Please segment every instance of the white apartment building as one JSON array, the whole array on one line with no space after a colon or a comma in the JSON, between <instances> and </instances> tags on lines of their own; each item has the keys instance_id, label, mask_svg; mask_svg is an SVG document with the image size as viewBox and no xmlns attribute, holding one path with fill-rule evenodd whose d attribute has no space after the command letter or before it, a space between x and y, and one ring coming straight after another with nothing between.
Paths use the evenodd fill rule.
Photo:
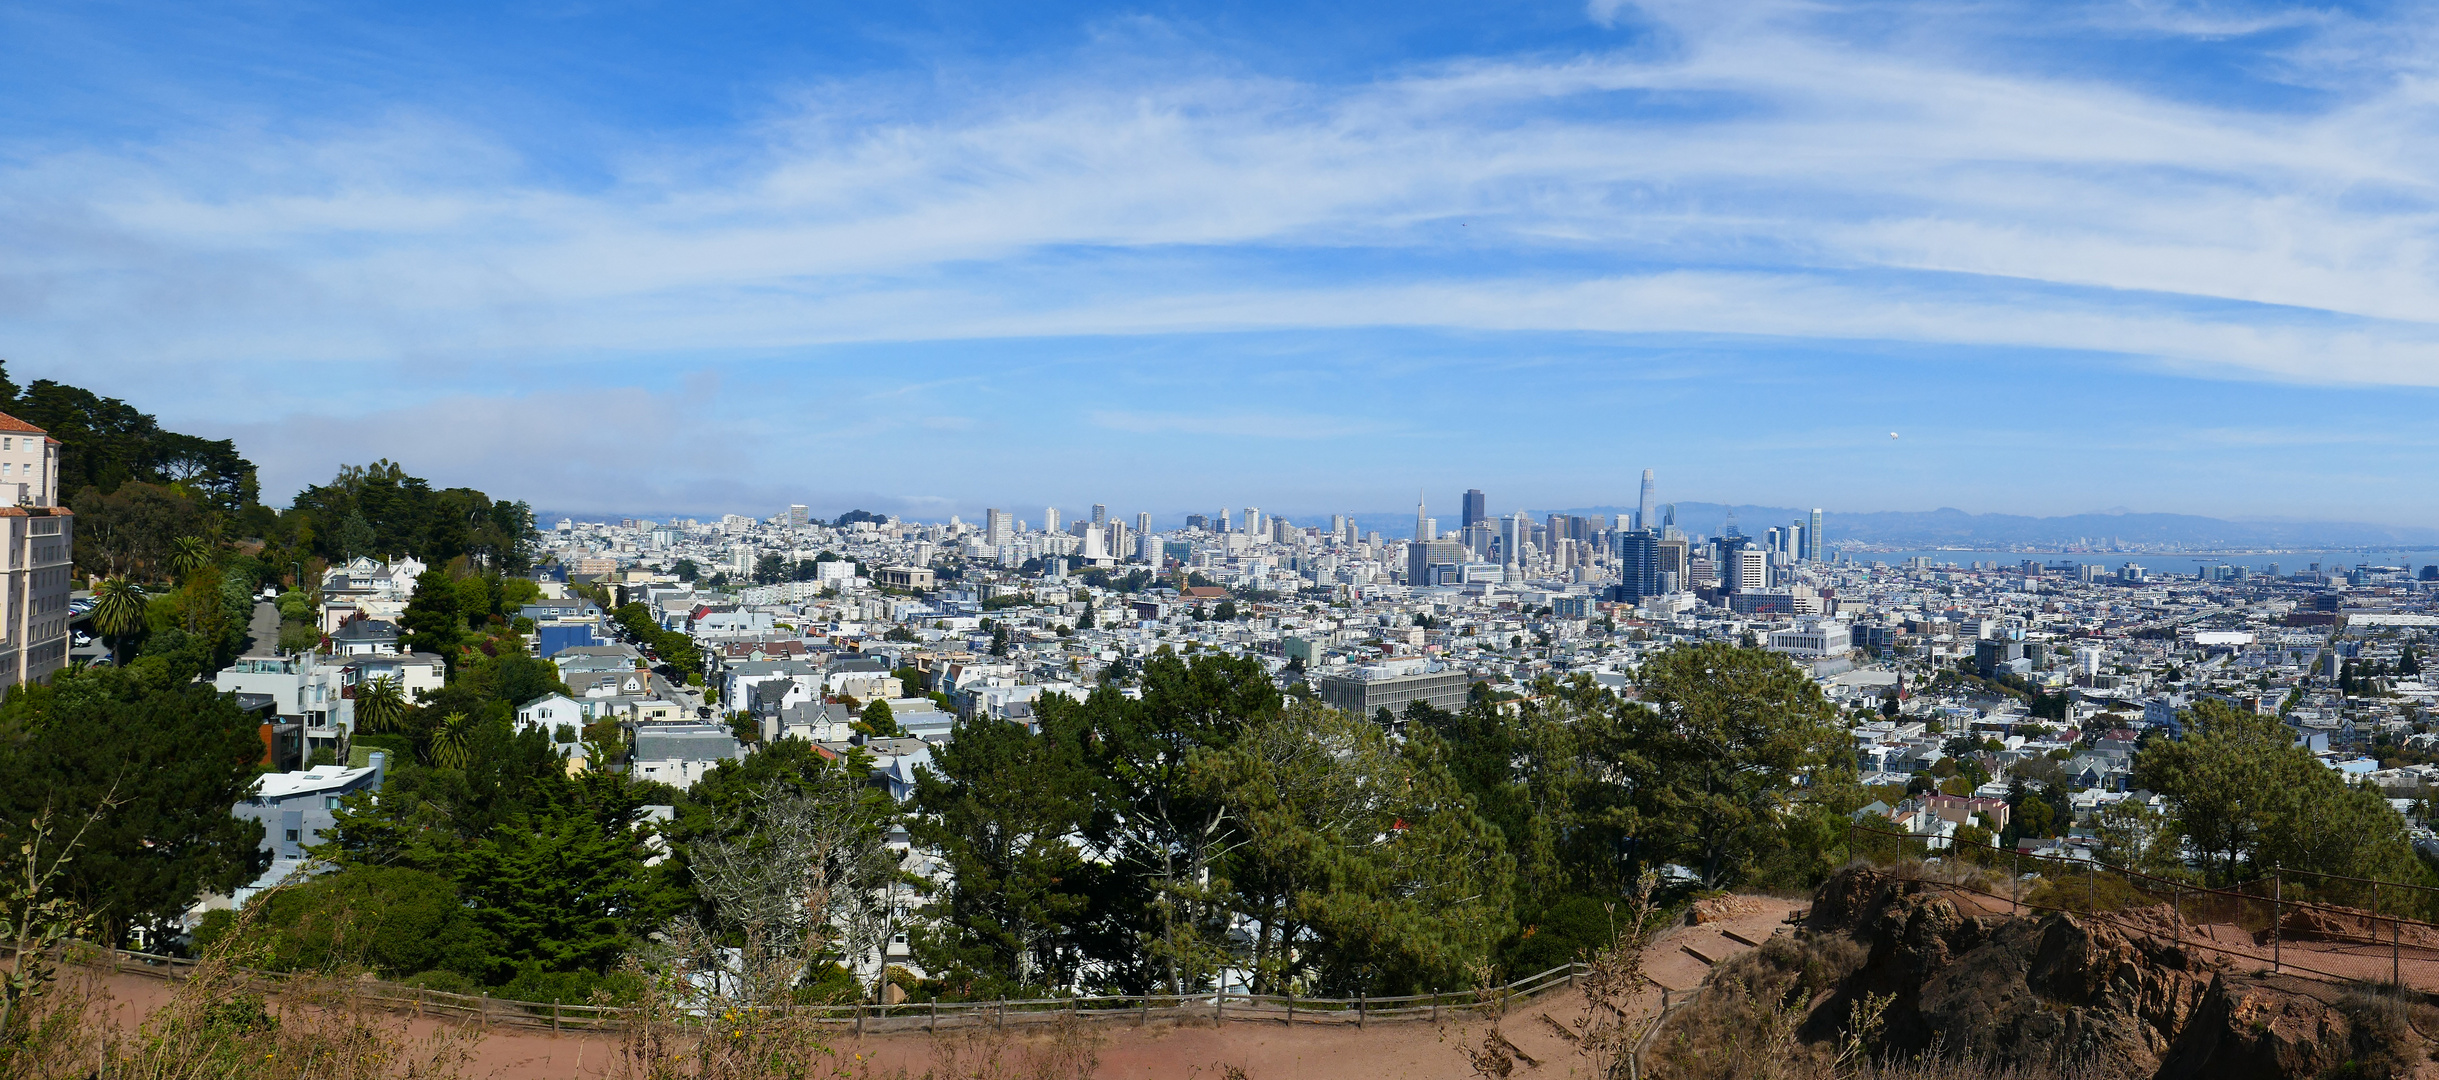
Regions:
<instances>
[{"instance_id":1,"label":"white apartment building","mask_svg":"<svg viewBox=\"0 0 2439 1080\"><path fill-rule=\"evenodd\" d=\"M36 426L0 413L0 524L0 575L6 579L0 590L0 671L7 684L42 683L66 664L74 516L59 504L58 472L61 444Z\"/></svg>"}]
</instances>

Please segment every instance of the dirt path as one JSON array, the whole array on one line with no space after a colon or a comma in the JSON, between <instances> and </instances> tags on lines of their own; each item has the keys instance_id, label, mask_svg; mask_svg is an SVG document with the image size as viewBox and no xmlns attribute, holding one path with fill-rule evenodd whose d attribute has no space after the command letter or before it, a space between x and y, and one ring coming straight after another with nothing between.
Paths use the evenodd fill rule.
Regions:
<instances>
[{"instance_id":1,"label":"dirt path","mask_svg":"<svg viewBox=\"0 0 2439 1080\"><path fill-rule=\"evenodd\" d=\"M1274 1020L1155 1024L1141 1029L1121 1022L1097 1024L1099 1069L1092 1074L1104 1080L1169 1080L1173 1078L1268 1080L1467 1080L1476 1076L1461 1046L1478 1043L1492 1028L1540 1068L1526 1067L1517 1074L1567 1075L1575 1050L1559 1029L1583 1013L1581 994L1566 988L1513 1006L1506 1017L1372 1023L1360 1030L1341 1024L1284 1024ZM1714 965L1785 929L1784 919L1799 904L1777 898L1749 897L1727 919L1668 930L1646 950L1646 971L1661 987L1681 991L1697 986ZM618 1043L612 1035L577 1035L512 1029L492 1031L480 1041L469 1076L499 1080L618 1076ZM921 1078L951 1054L967 1057L991 1048L950 1031L937 1036L918 1033L855 1035L842 1033L831 1045L849 1076L879 1080L900 1075ZM168 999L173 984L124 973L108 979L115 1023L128 1028ZM997 1048L1008 1061L1050 1051L1050 1040L1042 1034L1010 1034ZM400 1017L411 1039L428 1038L441 1021ZM1637 1000L1646 1009L1657 1009L1661 993L1652 988Z\"/></svg>"},{"instance_id":2,"label":"dirt path","mask_svg":"<svg viewBox=\"0 0 2439 1080\"><path fill-rule=\"evenodd\" d=\"M1515 1076L1564 1076L1581 1061L1563 1030L1583 1012L1583 998L1570 988L1514 1005L1507 1015L1426 1022L1375 1022L1360 1030L1344 1024L1283 1024L1274 1019L1156 1023L1141 1029L1121 1021L1093 1025L1099 1067L1092 1075L1108 1080L1311 1078L1315 1080L1467 1080L1476 1076L1464 1051L1494 1029L1514 1049L1521 1065ZM1663 931L1645 951L1645 971L1654 984L1632 1003L1648 1015L1659 1010L1663 990L1681 993L1698 987L1716 965L1788 930L1786 919L1804 903L1769 897L1738 897L1723 919ZM995 1052L1010 1066L1055 1049L1044 1033L879 1033L858 1037L842 1031L830 1045L846 1075L871 1080L923 1076L949 1062ZM501 1080L618 1077L620 1044L615 1036L510 1029L490 1031L478 1044L468 1076ZM2238 972L2269 968L2272 950L2238 927L2224 924L2179 925L2163 910L2112 917L2124 927L2215 949ZM2299 966L2347 978L2386 981L2391 961L2386 947L2290 940L2279 950L2288 970ZM112 1022L129 1029L169 998L173 984L129 973L107 978ZM2402 948L2398 967L2409 985L2439 985L2439 950ZM443 1021L400 1016L411 1039L429 1038ZM2007 903L1983 900L1959 905L1981 913L2005 915Z\"/></svg>"}]
</instances>

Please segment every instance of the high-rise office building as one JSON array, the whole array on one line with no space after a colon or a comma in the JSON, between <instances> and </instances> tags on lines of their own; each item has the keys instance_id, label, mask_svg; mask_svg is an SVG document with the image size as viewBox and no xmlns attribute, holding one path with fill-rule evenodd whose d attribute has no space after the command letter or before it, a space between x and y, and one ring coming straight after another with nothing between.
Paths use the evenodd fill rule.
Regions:
<instances>
[{"instance_id":1,"label":"high-rise office building","mask_svg":"<svg viewBox=\"0 0 2439 1080\"><path fill-rule=\"evenodd\" d=\"M1138 535L1149 536L1152 532L1151 515L1147 512L1140 512L1136 515L1135 530Z\"/></svg>"},{"instance_id":2,"label":"high-rise office building","mask_svg":"<svg viewBox=\"0 0 2439 1080\"><path fill-rule=\"evenodd\" d=\"M1045 509L1043 532L1048 533L1057 533L1060 528L1061 515L1059 510L1053 506Z\"/></svg>"},{"instance_id":3,"label":"high-rise office building","mask_svg":"<svg viewBox=\"0 0 2439 1080\"><path fill-rule=\"evenodd\" d=\"M1244 526L1247 533L1257 537L1265 534L1260 508L1248 506L1245 510Z\"/></svg>"},{"instance_id":4,"label":"high-rise office building","mask_svg":"<svg viewBox=\"0 0 2439 1080\"><path fill-rule=\"evenodd\" d=\"M1092 523L1097 526L1108 524L1107 511L1105 504L1094 504L1092 508Z\"/></svg>"},{"instance_id":5,"label":"high-rise office building","mask_svg":"<svg viewBox=\"0 0 2439 1080\"><path fill-rule=\"evenodd\" d=\"M985 544L994 548L1005 546L1012 541L1012 523L1007 511L995 509L986 509Z\"/></svg>"},{"instance_id":6,"label":"high-rise office building","mask_svg":"<svg viewBox=\"0 0 2439 1080\"><path fill-rule=\"evenodd\" d=\"M1486 560L1490 558L1499 530L1492 524L1486 522L1469 525L1461 528L1458 533L1458 542L1479 559Z\"/></svg>"},{"instance_id":7,"label":"high-rise office building","mask_svg":"<svg viewBox=\"0 0 2439 1080\"><path fill-rule=\"evenodd\" d=\"M1661 594L1667 590L1663 588L1661 558L1662 543L1657 534L1647 529L1635 529L1619 534L1618 553L1621 580L1620 589L1621 599L1632 600Z\"/></svg>"},{"instance_id":8,"label":"high-rise office building","mask_svg":"<svg viewBox=\"0 0 2439 1080\"><path fill-rule=\"evenodd\" d=\"M1823 511L1819 508L1813 508L1810 513L1809 522L1805 535L1806 542L1805 557L1808 561L1821 561L1824 548L1822 534Z\"/></svg>"},{"instance_id":9,"label":"high-rise office building","mask_svg":"<svg viewBox=\"0 0 2439 1080\"><path fill-rule=\"evenodd\" d=\"M1524 512L1520 511L1511 517L1501 518L1502 530L1501 538L1503 563L1513 565L1522 563L1525 548L1530 539L1532 524Z\"/></svg>"},{"instance_id":10,"label":"high-rise office building","mask_svg":"<svg viewBox=\"0 0 2439 1080\"><path fill-rule=\"evenodd\" d=\"M1718 539L1715 543L1722 588L1731 592L1755 592L1767 589L1769 585L1768 552L1749 537L1730 535Z\"/></svg>"},{"instance_id":11,"label":"high-rise office building","mask_svg":"<svg viewBox=\"0 0 2439 1080\"><path fill-rule=\"evenodd\" d=\"M1224 507L1218 514L1217 531L1221 533L1234 532L1232 511Z\"/></svg>"},{"instance_id":12,"label":"high-rise office building","mask_svg":"<svg viewBox=\"0 0 2439 1080\"><path fill-rule=\"evenodd\" d=\"M1488 519L1485 494L1479 489L1469 489L1463 495L1461 527L1485 523Z\"/></svg>"},{"instance_id":13,"label":"high-rise office building","mask_svg":"<svg viewBox=\"0 0 2439 1080\"><path fill-rule=\"evenodd\" d=\"M788 509L788 524L792 527L803 527L809 523L809 511L806 505L791 505Z\"/></svg>"},{"instance_id":14,"label":"high-rise office building","mask_svg":"<svg viewBox=\"0 0 2439 1080\"><path fill-rule=\"evenodd\" d=\"M1647 468L1642 471L1640 494L1637 519L1634 523L1635 527L1648 530L1654 529L1655 495L1654 470Z\"/></svg>"},{"instance_id":15,"label":"high-rise office building","mask_svg":"<svg viewBox=\"0 0 2439 1080\"><path fill-rule=\"evenodd\" d=\"M1441 568L1453 569L1464 565L1468 560L1465 549L1455 542L1431 540L1410 544L1408 550L1408 583L1417 586L1435 585L1434 572Z\"/></svg>"},{"instance_id":16,"label":"high-rise office building","mask_svg":"<svg viewBox=\"0 0 2439 1080\"><path fill-rule=\"evenodd\" d=\"M1418 500L1414 539L1418 542L1428 541L1434 538L1428 533L1429 524L1426 513L1424 496L1418 491Z\"/></svg>"}]
</instances>

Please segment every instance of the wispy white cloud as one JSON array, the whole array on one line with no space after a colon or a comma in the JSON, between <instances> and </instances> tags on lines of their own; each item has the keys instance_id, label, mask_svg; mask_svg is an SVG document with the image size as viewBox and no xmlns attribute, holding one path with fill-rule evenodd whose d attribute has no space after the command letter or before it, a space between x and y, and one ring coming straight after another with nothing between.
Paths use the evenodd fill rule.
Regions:
<instances>
[{"instance_id":1,"label":"wispy white cloud","mask_svg":"<svg viewBox=\"0 0 2439 1080\"><path fill-rule=\"evenodd\" d=\"M1785 301L1784 275L1959 274L1938 287L1914 282L1895 311L1781 308L1764 333L1847 335L1884 323L1936 340L1942 326L1985 327L1993 304L2025 312L2009 325L2051 322L2041 298L1989 293L1989 278L2333 312L2406 325L2368 330L2280 325L2281 315L2160 309L2146 320L2246 343L2209 349L2220 362L2281 377L2330 370L2326 354L2382 341L2414 342L2439 299L2432 249L2439 177L2425 93L2409 84L2301 117L2201 108L2102 83L1965 69L1807 35L1801 6L1730 6L1733 18L1660 10L1685 41L1662 58L1619 53L1472 61L1349 89L1242 77L1128 86L1053 79L955 115L779 123L726 170L635 155L623 181L590 192L538 182L501 136L410 116L331 140L228 131L135 153L35 156L0 177L0 226L17 256L0 275L0 306L61 349L161 348L170 363L230 355L314 359L497 349L772 345L875 336L1005 332L1033 320L1072 333L1106 312L1111 331L1172 329L1129 313L1191 307L1212 290L1246 292L1234 266L1192 253L1252 252L1267 260L1386 249L1430 252L1413 286L1503 327L1616 325L1549 300L1535 257L1755 270L1713 275L1671 329L1760 331L1747 310ZM2433 367L2418 345L2393 343L2338 360L2345 378L2425 383ZM1094 281L1095 252L1185 252L1159 280ZM1617 95L1675 95L1679 108L1645 111ZM2071 335L2032 333L2022 343L2109 348ZM1469 246L1499 256L1488 270L1446 256ZM846 334L830 309L852 296L860 314ZM1299 308L1271 303L1267 325Z\"/></svg>"},{"instance_id":2,"label":"wispy white cloud","mask_svg":"<svg viewBox=\"0 0 2439 1080\"><path fill-rule=\"evenodd\" d=\"M1148 63L1140 50L1193 48L1150 32L1113 33L1060 63L1012 64L963 99L877 76L777 90L762 122L689 138L598 137L602 172L572 179L541 160L531 134L413 110L185 130L153 142L0 144L0 309L16 352L130 384L173 377L194 388L186 406L376 418L329 429L260 424L251 437L309 456L312 437L368 447L470 409L499 421L535 399L484 389L519 371L567 372L587 357L778 353L813 345L1375 327L1893 342L2076 352L2148 369L2308 383L2439 386L2439 104L2413 29L2331 12L2164 4L2075 7L2036 27L2010 6L1875 6L1868 34L1837 4L1686 2L1590 5L1591 20L1626 28L1577 49L1424 61L1381 78L1339 84L1252 73L1206 56ZM2030 34L2233 40L2272 104L2169 89L2098 67L2032 63L2011 42ZM1106 431L1282 440L1387 430L1354 410L1250 394L1197 412L1093 397L1074 419ZM997 402L1017 380L910 368L874 385L823 389L817 426L835 440L1003 438L980 405L921 428L869 413L944 392Z\"/></svg>"}]
</instances>

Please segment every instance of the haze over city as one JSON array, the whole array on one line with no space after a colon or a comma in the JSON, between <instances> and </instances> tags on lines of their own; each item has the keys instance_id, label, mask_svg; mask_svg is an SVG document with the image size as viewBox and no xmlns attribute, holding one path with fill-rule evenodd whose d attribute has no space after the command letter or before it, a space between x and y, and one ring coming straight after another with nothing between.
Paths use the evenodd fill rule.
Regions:
<instances>
[{"instance_id":1,"label":"haze over city","mask_svg":"<svg viewBox=\"0 0 2439 1080\"><path fill-rule=\"evenodd\" d=\"M1296 513L1397 513L1415 489L1486 488L1509 510L1620 505L1647 464L1682 498L1773 506L2056 515L2105 510L2439 526L2425 423L2434 405L2431 116L2421 8L2391 5L1598 3L1396 5L404 5L315 8L17 3L0 14L0 310L12 373L107 389L180 429L240 442L274 500L376 456L566 513L761 514L794 502L942 519L995 506L1108 503L1173 515L1250 501Z\"/></svg>"}]
</instances>

